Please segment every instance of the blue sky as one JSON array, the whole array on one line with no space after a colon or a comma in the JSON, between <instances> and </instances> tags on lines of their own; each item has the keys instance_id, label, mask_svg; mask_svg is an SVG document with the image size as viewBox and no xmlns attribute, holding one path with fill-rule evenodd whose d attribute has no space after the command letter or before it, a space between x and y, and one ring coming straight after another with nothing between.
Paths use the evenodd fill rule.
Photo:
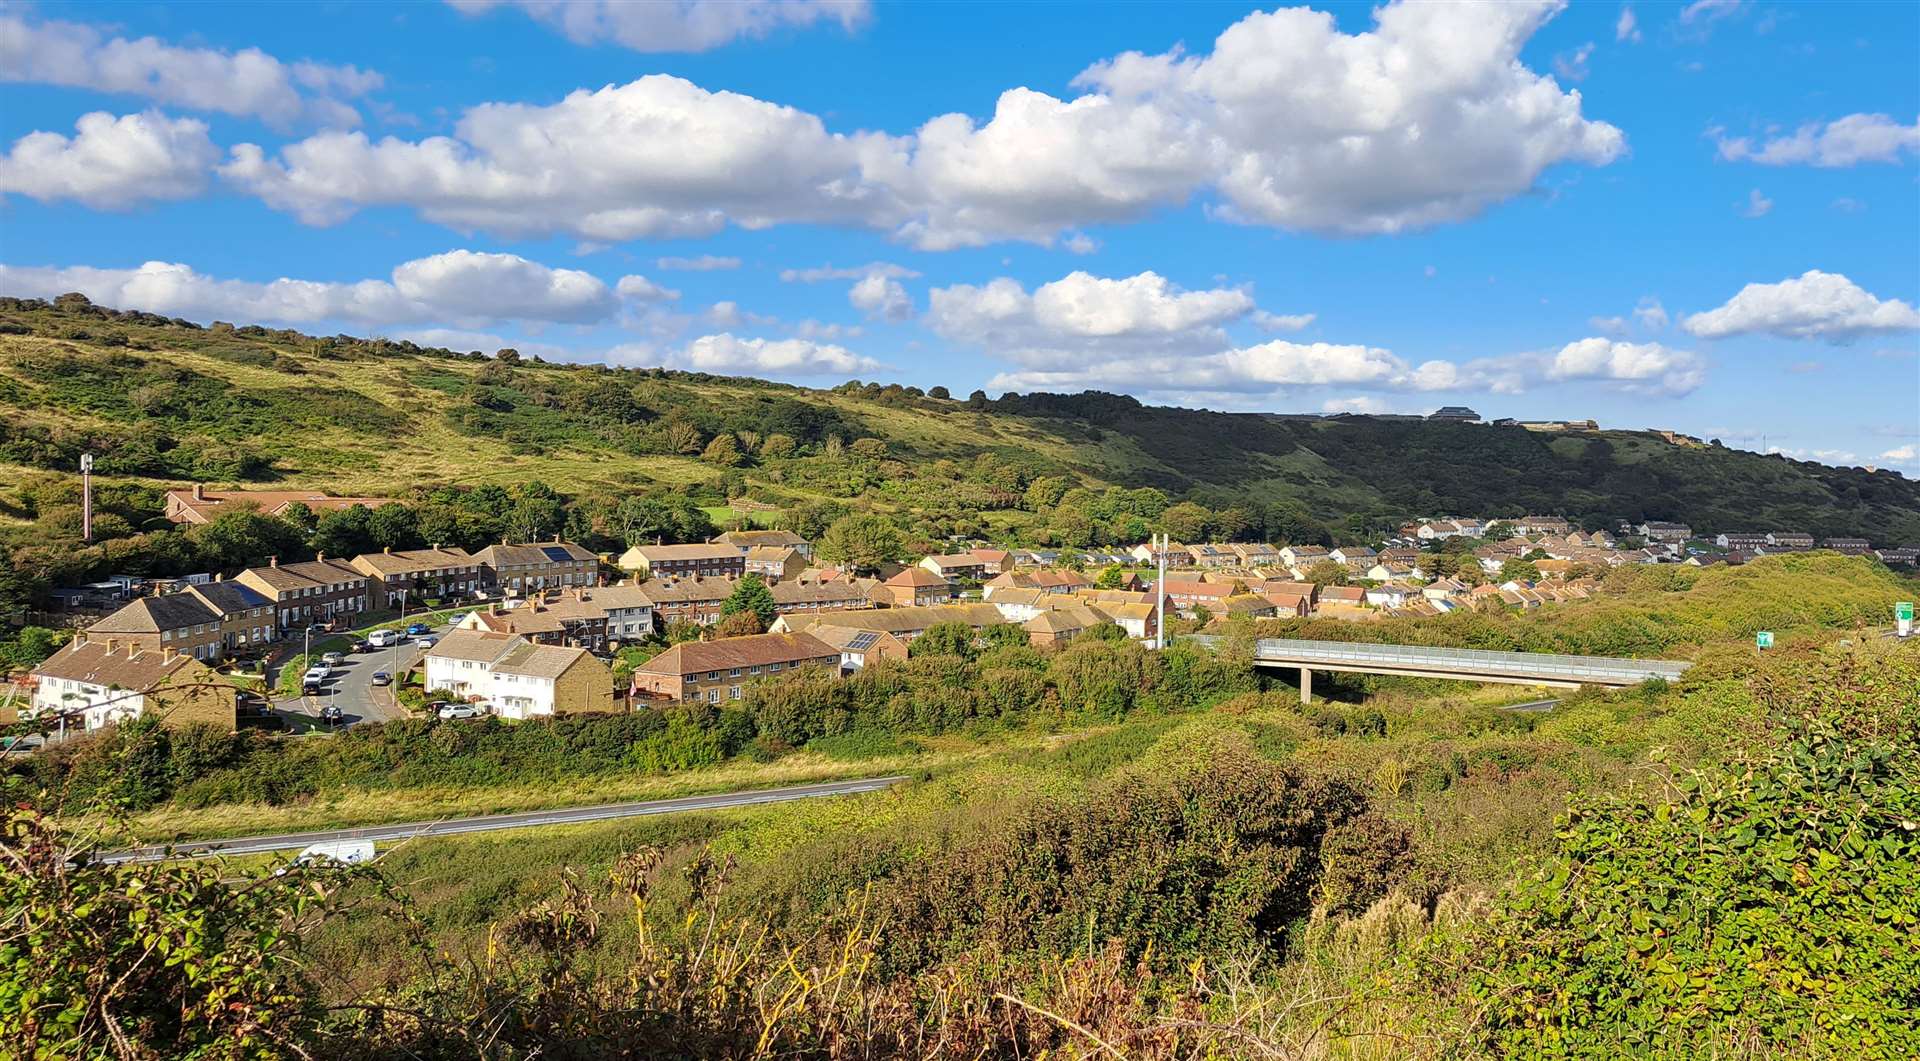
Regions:
<instances>
[{"instance_id":1,"label":"blue sky","mask_svg":"<svg viewBox=\"0 0 1920 1061\"><path fill-rule=\"evenodd\" d=\"M38 296L76 289L113 306L492 350L506 344L554 358L708 369L828 386L854 376L970 391L1116 389L1153 401L1226 409L1423 411L1460 402L1493 417L1592 417L1611 427L1667 427L1831 463L1920 468L1920 5L1762 3L1325 5L1287 10L1224 4L563 3L538 0L398 4L0 5L0 293Z\"/></svg>"}]
</instances>

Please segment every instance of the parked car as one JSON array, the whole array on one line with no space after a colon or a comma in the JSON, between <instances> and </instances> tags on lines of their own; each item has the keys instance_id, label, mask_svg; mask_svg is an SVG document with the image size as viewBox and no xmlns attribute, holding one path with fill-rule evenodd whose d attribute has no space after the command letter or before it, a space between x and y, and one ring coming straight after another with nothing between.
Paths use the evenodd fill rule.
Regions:
<instances>
[{"instance_id":1,"label":"parked car","mask_svg":"<svg viewBox=\"0 0 1920 1061\"><path fill-rule=\"evenodd\" d=\"M443 720L462 720L480 717L486 713L481 706L470 704L447 704L439 709L438 717Z\"/></svg>"},{"instance_id":2,"label":"parked car","mask_svg":"<svg viewBox=\"0 0 1920 1061\"><path fill-rule=\"evenodd\" d=\"M450 626L456 626L466 619L470 613L460 613L450 616L447 621Z\"/></svg>"},{"instance_id":3,"label":"parked car","mask_svg":"<svg viewBox=\"0 0 1920 1061\"><path fill-rule=\"evenodd\" d=\"M354 639L349 646L349 651L356 654L370 651L372 646L368 640L362 639Z\"/></svg>"},{"instance_id":4,"label":"parked car","mask_svg":"<svg viewBox=\"0 0 1920 1061\"><path fill-rule=\"evenodd\" d=\"M345 659L344 655L336 651L325 653L322 657L322 661L330 667L339 665L343 663Z\"/></svg>"},{"instance_id":5,"label":"parked car","mask_svg":"<svg viewBox=\"0 0 1920 1061\"><path fill-rule=\"evenodd\" d=\"M409 636L415 636L429 633L431 628L428 624L421 622L413 622L408 625L405 632Z\"/></svg>"},{"instance_id":6,"label":"parked car","mask_svg":"<svg viewBox=\"0 0 1920 1061\"><path fill-rule=\"evenodd\" d=\"M322 681L318 680L304 680L302 688L303 695L312 696L322 695L324 686Z\"/></svg>"},{"instance_id":7,"label":"parked car","mask_svg":"<svg viewBox=\"0 0 1920 1061\"><path fill-rule=\"evenodd\" d=\"M370 634L367 640L371 648L384 648L391 647L399 643L403 636L398 631L390 629L377 630Z\"/></svg>"},{"instance_id":8,"label":"parked car","mask_svg":"<svg viewBox=\"0 0 1920 1061\"><path fill-rule=\"evenodd\" d=\"M303 682L316 683L324 683L332 674L331 668L323 664L319 664L309 668L303 675Z\"/></svg>"},{"instance_id":9,"label":"parked car","mask_svg":"<svg viewBox=\"0 0 1920 1061\"><path fill-rule=\"evenodd\" d=\"M327 723L336 725L343 721L344 715L343 710L336 705L330 704L321 711L321 719Z\"/></svg>"},{"instance_id":10,"label":"parked car","mask_svg":"<svg viewBox=\"0 0 1920 1061\"><path fill-rule=\"evenodd\" d=\"M371 685L381 687L390 685L392 681L392 677L388 672L382 671L377 671L371 675Z\"/></svg>"},{"instance_id":11,"label":"parked car","mask_svg":"<svg viewBox=\"0 0 1920 1061\"><path fill-rule=\"evenodd\" d=\"M429 649L433 647L437 644L437 637L430 635L419 637L416 642L417 646L424 649Z\"/></svg>"}]
</instances>

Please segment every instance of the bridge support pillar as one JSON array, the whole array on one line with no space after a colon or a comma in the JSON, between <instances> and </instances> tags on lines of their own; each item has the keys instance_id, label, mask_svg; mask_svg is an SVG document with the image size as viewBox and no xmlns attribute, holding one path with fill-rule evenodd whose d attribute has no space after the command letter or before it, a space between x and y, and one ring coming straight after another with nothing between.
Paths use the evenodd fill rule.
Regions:
<instances>
[{"instance_id":1,"label":"bridge support pillar","mask_svg":"<svg viewBox=\"0 0 1920 1061\"><path fill-rule=\"evenodd\" d=\"M1300 702L1304 705L1311 703L1312 670L1302 665L1300 669Z\"/></svg>"}]
</instances>

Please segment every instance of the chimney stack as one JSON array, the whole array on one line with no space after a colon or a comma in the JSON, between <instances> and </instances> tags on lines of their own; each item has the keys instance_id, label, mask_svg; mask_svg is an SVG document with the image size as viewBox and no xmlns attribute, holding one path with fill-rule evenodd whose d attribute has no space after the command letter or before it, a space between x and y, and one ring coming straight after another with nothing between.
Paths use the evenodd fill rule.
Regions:
<instances>
[{"instance_id":1,"label":"chimney stack","mask_svg":"<svg viewBox=\"0 0 1920 1061\"><path fill-rule=\"evenodd\" d=\"M278 564L278 560L277 556L271 556L269 562L269 566L277 568Z\"/></svg>"},{"instance_id":2,"label":"chimney stack","mask_svg":"<svg viewBox=\"0 0 1920 1061\"><path fill-rule=\"evenodd\" d=\"M392 546L383 546L383 554L392 554Z\"/></svg>"},{"instance_id":3,"label":"chimney stack","mask_svg":"<svg viewBox=\"0 0 1920 1061\"><path fill-rule=\"evenodd\" d=\"M106 647L105 652L110 655L118 646L118 639L109 637L105 642Z\"/></svg>"},{"instance_id":4,"label":"chimney stack","mask_svg":"<svg viewBox=\"0 0 1920 1061\"><path fill-rule=\"evenodd\" d=\"M192 492L192 496L195 501L205 501L204 484L197 482L193 485Z\"/></svg>"},{"instance_id":5,"label":"chimney stack","mask_svg":"<svg viewBox=\"0 0 1920 1061\"><path fill-rule=\"evenodd\" d=\"M326 558L324 551L316 551L316 562L324 561Z\"/></svg>"}]
</instances>

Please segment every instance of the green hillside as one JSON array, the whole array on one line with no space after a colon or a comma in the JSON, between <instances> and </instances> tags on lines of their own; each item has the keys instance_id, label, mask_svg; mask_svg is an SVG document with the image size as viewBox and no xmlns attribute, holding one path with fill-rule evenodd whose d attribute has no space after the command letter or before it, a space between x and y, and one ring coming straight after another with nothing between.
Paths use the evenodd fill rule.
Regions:
<instances>
[{"instance_id":1,"label":"green hillside","mask_svg":"<svg viewBox=\"0 0 1920 1061\"><path fill-rule=\"evenodd\" d=\"M22 481L32 469L69 471L90 450L102 475L143 483L285 484L348 493L419 497L439 486L541 482L564 494L618 495L694 487L704 505L743 495L779 507L860 498L860 504L919 519L918 533L990 533L1072 543L1128 538L1156 519L1165 502L1105 504L1069 489L1150 488L1209 507L1211 533L1303 540L1382 530L1419 514L1559 512L1595 527L1622 518L1683 520L1702 530L1803 529L1818 535L1859 535L1880 543L1920 540L1920 485L1891 472L1835 468L1707 446L1679 447L1645 431L1546 436L1517 428L1358 419L1304 421L1144 406L1129 398L1095 393L947 399L878 383L814 390L749 379L480 356L393 342L188 322L102 309L70 295L59 304L0 298L0 478Z\"/></svg>"}]
</instances>

